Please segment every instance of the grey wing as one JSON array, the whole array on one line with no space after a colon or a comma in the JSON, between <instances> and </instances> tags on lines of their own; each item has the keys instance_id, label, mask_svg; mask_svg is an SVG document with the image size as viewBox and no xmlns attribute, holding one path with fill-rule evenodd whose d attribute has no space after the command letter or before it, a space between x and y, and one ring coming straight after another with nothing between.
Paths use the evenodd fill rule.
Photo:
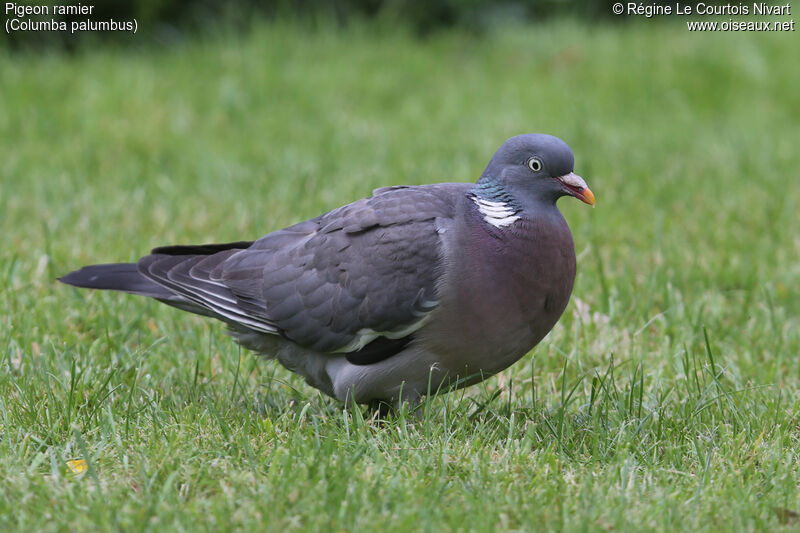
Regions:
<instances>
[{"instance_id":1,"label":"grey wing","mask_svg":"<svg viewBox=\"0 0 800 533\"><path fill-rule=\"evenodd\" d=\"M140 259L137 266L140 273L171 291L176 296L172 298L158 298L163 302L188 311L207 315L263 333L279 333L278 329L275 325L248 314L228 287L211 279L211 272L233 255L243 250L243 248L232 248L228 250L207 254L202 253L207 245L195 246L167 247L154 249L153 253Z\"/></svg>"},{"instance_id":2,"label":"grey wing","mask_svg":"<svg viewBox=\"0 0 800 533\"><path fill-rule=\"evenodd\" d=\"M436 219L452 218L461 184L434 186L388 188L377 191L373 197L358 201L316 218L268 235L245 249L231 249L204 256L174 256L154 254L140 261L141 272L196 304L204 305L223 319L257 331L279 334L305 347L322 352L355 352L376 339L405 339L424 324L437 304L436 288L441 269L441 249Z\"/></svg>"}]
</instances>

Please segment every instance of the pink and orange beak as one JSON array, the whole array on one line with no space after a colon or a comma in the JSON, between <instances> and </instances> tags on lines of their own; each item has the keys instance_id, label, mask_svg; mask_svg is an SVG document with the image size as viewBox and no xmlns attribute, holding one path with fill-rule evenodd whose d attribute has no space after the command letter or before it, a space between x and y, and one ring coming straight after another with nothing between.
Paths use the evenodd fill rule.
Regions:
<instances>
[{"instance_id":1,"label":"pink and orange beak","mask_svg":"<svg viewBox=\"0 0 800 533\"><path fill-rule=\"evenodd\" d=\"M573 173L568 173L568 174L554 178L561 183L562 187L567 194L575 197L587 204L594 206L595 204L595 196L581 177Z\"/></svg>"}]
</instances>

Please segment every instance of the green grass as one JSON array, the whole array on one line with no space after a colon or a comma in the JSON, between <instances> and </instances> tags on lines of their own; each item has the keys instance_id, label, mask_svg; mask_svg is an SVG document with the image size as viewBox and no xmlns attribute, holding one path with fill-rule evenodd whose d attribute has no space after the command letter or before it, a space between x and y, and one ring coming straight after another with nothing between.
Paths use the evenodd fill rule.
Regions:
<instances>
[{"instance_id":1,"label":"green grass","mask_svg":"<svg viewBox=\"0 0 800 533\"><path fill-rule=\"evenodd\" d=\"M248 529L275 531L648 530L769 530L800 527L799 461L800 355L800 186L800 75L795 34L687 33L681 24L596 26L565 23L498 30L479 40L454 31L418 41L401 32L356 26L349 32L256 24L251 32L207 38L168 49L88 50L73 56L0 53L0 369L0 531ZM369 194L375 186L475 179L499 143L515 133L549 132L567 140L576 152L576 167L598 196L596 210L566 199L560 203L574 233L580 269L572 301L559 325L532 354L481 386L425 402L420 421L405 415L380 423L364 410L345 408L270 362L259 361L230 342L219 324L128 295L82 292L53 282L56 276L87 263L135 259L155 245L251 239ZM76 477L65 462L86 458L89 470Z\"/></svg>"}]
</instances>

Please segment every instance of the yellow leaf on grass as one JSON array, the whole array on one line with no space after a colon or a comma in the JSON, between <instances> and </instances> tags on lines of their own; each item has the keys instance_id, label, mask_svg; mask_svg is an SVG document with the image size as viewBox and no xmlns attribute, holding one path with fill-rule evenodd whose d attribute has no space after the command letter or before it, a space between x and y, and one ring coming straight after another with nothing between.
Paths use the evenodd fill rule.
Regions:
<instances>
[{"instance_id":1,"label":"yellow leaf on grass","mask_svg":"<svg viewBox=\"0 0 800 533\"><path fill-rule=\"evenodd\" d=\"M66 462L67 466L73 474L78 475L86 471L88 468L87 462L83 459L78 459L74 460L70 460Z\"/></svg>"}]
</instances>

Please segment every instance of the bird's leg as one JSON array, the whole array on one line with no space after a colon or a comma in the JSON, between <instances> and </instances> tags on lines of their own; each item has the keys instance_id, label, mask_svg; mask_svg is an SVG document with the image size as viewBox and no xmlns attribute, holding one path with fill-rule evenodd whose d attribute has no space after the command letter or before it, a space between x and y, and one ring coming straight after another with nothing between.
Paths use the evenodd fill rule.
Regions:
<instances>
[{"instance_id":1,"label":"bird's leg","mask_svg":"<svg viewBox=\"0 0 800 533\"><path fill-rule=\"evenodd\" d=\"M423 413L419 407L423 397L419 395L401 395L401 397L393 401L381 400L372 400L368 405L368 412L374 415L377 420L386 420L391 417L396 417L402 410L414 421L420 421Z\"/></svg>"},{"instance_id":2,"label":"bird's leg","mask_svg":"<svg viewBox=\"0 0 800 533\"><path fill-rule=\"evenodd\" d=\"M394 405L385 401L381 400L372 400L368 405L368 412L376 416L377 420L385 420L392 414L396 412L396 409Z\"/></svg>"}]
</instances>

